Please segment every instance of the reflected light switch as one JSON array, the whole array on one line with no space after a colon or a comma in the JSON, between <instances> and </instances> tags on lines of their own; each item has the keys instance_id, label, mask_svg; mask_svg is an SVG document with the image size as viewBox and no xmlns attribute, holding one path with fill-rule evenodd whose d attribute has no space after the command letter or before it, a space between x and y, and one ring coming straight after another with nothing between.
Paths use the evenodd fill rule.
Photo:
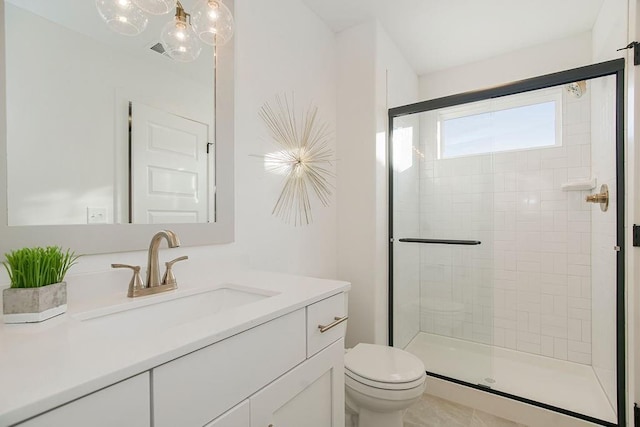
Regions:
<instances>
[{"instance_id":1,"label":"reflected light switch","mask_svg":"<svg viewBox=\"0 0 640 427\"><path fill-rule=\"evenodd\" d=\"M87 207L87 224L107 224L107 207Z\"/></svg>"}]
</instances>

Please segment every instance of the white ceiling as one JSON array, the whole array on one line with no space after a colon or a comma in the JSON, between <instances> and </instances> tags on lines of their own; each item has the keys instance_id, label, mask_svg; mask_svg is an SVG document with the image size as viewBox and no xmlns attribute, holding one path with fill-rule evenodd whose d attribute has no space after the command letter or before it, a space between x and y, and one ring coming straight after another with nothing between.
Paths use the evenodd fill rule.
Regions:
<instances>
[{"instance_id":1,"label":"white ceiling","mask_svg":"<svg viewBox=\"0 0 640 427\"><path fill-rule=\"evenodd\" d=\"M592 29L604 0L302 0L336 32L372 19L377 19L419 75L477 61L517 50L523 47L532 46L582 33Z\"/></svg>"}]
</instances>

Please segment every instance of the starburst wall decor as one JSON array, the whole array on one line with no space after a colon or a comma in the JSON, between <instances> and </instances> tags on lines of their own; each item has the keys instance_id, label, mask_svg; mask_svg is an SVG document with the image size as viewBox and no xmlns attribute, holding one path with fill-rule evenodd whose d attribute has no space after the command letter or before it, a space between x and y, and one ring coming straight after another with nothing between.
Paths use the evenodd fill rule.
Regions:
<instances>
[{"instance_id":1,"label":"starburst wall decor","mask_svg":"<svg viewBox=\"0 0 640 427\"><path fill-rule=\"evenodd\" d=\"M297 225L310 224L312 221L311 194L315 194L319 200L325 207L329 205L333 187L330 181L336 176L331 169L334 161L334 152L329 146L331 136L327 123L319 123L317 106L311 105L303 114L300 121L296 115L293 96L289 99L286 95L284 97L276 96L274 104L267 102L261 107L259 115L265 123L273 140L280 150L264 156L266 170L285 176L283 188L271 213L282 219L285 223Z\"/></svg>"}]
</instances>

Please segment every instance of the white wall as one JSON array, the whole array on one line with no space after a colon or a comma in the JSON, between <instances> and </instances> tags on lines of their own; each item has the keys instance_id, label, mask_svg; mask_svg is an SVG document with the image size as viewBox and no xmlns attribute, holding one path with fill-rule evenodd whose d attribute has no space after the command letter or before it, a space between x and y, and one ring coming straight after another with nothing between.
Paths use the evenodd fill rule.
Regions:
<instances>
[{"instance_id":1,"label":"white wall","mask_svg":"<svg viewBox=\"0 0 640 427\"><path fill-rule=\"evenodd\" d=\"M360 342L375 342L374 320L376 316L371 308L375 305L375 275L373 267L376 256L375 237L376 152L375 97L375 24L367 23L344 31L337 35L338 68L337 99L338 125L337 129L338 149L337 179L340 184L338 188L338 276L352 283L349 301L349 320L346 345L351 347Z\"/></svg>"},{"instance_id":2,"label":"white wall","mask_svg":"<svg viewBox=\"0 0 640 427\"><path fill-rule=\"evenodd\" d=\"M251 0L236 0L236 137L235 141L236 157L236 242L249 254L252 264L257 268L291 272L322 277L336 277L337 255L336 237L337 228L335 192L330 207L324 208L315 197L311 201L313 208L313 223L308 226L290 226L270 214L282 187L282 176L266 174L262 159L253 156L278 151L278 147L270 141L266 127L258 116L259 109L266 101L272 103L276 95L293 94L300 114L312 103L318 106L321 120L327 122L331 131L336 132L336 69L335 36L317 16L298 0L278 0L266 2Z\"/></svg>"},{"instance_id":3,"label":"white wall","mask_svg":"<svg viewBox=\"0 0 640 427\"><path fill-rule=\"evenodd\" d=\"M454 94L481 89L590 64L592 60L591 55L591 33L587 32L582 34L548 43L522 49L511 53L458 67L440 71L420 76L420 100L432 99Z\"/></svg>"},{"instance_id":4,"label":"white wall","mask_svg":"<svg viewBox=\"0 0 640 427\"><path fill-rule=\"evenodd\" d=\"M360 342L387 343L387 217L386 156L385 152L388 108L414 102L417 94L417 77L377 22L368 22L338 33L338 183L338 277L353 283L350 301L350 322L347 333L347 346L352 346Z\"/></svg>"}]
</instances>

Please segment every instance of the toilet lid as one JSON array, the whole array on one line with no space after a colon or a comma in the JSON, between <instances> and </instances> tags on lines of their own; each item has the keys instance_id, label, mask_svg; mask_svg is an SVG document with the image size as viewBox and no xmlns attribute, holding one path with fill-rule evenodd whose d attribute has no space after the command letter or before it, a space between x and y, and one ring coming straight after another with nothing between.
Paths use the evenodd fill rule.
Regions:
<instances>
[{"instance_id":1,"label":"toilet lid","mask_svg":"<svg viewBox=\"0 0 640 427\"><path fill-rule=\"evenodd\" d=\"M425 367L421 360L406 351L391 347L361 343L357 345L345 354L345 368L347 371L347 375L360 377L372 381L380 383L397 384L414 382L422 379L425 375Z\"/></svg>"}]
</instances>

